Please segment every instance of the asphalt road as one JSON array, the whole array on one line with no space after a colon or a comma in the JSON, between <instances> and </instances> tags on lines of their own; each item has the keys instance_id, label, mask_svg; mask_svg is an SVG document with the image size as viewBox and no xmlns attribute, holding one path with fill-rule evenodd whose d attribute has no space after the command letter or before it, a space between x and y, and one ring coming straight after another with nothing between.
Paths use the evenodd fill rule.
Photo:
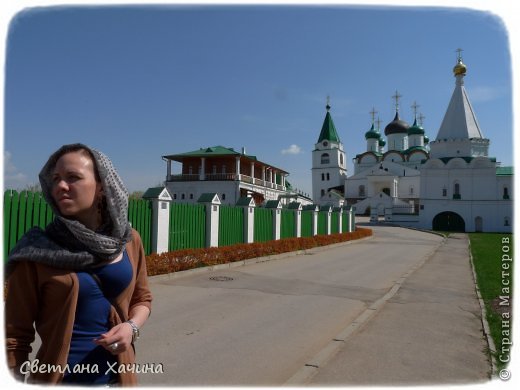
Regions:
<instances>
[{"instance_id":1,"label":"asphalt road","mask_svg":"<svg viewBox=\"0 0 520 390\"><path fill-rule=\"evenodd\" d=\"M330 343L332 339L351 324L370 307L379 305L382 299L428 259L443 240L437 235L395 227L374 226L374 238L326 250L312 250L307 254L219 271L189 273L169 280L163 277L151 277L151 288L154 295L152 315L143 328L137 347L138 362L142 364L162 364L164 373L139 374L139 385L192 386L276 386L283 385Z\"/></svg>"}]
</instances>

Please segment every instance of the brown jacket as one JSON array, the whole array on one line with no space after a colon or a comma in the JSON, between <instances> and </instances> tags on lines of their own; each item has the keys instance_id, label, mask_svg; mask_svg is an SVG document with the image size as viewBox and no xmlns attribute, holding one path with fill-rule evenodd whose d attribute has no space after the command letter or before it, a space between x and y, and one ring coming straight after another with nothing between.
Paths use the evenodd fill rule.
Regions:
<instances>
[{"instance_id":1,"label":"brown jacket","mask_svg":"<svg viewBox=\"0 0 520 390\"><path fill-rule=\"evenodd\" d=\"M9 368L19 370L22 364L28 361L28 356L32 349L31 345L35 337L33 323L43 342L36 356L40 369L49 365L65 367L68 357L78 295L79 283L76 273L51 267L30 261L22 261L17 264L8 281L8 291L5 305L7 360ZM111 327L128 320L128 314L132 308L141 305L151 308L152 297L148 286L145 257L141 239L137 231L133 230L131 241L125 245L133 270L133 277L129 285L113 302L110 318ZM58 369L48 373L30 373L29 382L53 384L61 382L63 375ZM130 372L119 374L119 383L124 386L137 385L136 375ZM117 355L119 365L135 363L135 352L131 350Z\"/></svg>"}]
</instances>

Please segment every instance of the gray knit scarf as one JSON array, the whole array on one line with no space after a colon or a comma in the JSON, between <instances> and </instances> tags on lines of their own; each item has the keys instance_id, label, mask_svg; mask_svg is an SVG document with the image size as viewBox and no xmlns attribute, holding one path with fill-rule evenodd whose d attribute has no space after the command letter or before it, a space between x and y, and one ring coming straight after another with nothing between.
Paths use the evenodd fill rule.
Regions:
<instances>
[{"instance_id":1,"label":"gray knit scarf","mask_svg":"<svg viewBox=\"0 0 520 390\"><path fill-rule=\"evenodd\" d=\"M103 153L82 144L72 144L63 146L51 156L39 174L43 195L55 214L55 219L43 230L37 227L31 229L20 239L10 253L5 274L9 275L17 261L32 261L63 269L76 270L85 270L94 266L114 259L121 253L126 243L131 240L131 227L128 220L128 193L120 177L109 159ZM68 151L74 151L80 149L85 149L91 154L103 188L106 200L106 206L103 210L103 224L97 232L91 230L78 221L69 219L62 216L51 194L52 188L52 176L57 160Z\"/></svg>"}]
</instances>

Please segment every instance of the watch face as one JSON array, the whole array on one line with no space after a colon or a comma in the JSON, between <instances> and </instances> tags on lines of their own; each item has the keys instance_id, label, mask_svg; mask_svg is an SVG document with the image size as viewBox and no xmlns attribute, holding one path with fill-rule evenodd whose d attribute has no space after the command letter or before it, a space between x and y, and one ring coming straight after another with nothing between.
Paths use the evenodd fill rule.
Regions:
<instances>
[{"instance_id":1,"label":"watch face","mask_svg":"<svg viewBox=\"0 0 520 390\"><path fill-rule=\"evenodd\" d=\"M328 142L327 141L323 141L323 146L326 147L328 146Z\"/></svg>"}]
</instances>

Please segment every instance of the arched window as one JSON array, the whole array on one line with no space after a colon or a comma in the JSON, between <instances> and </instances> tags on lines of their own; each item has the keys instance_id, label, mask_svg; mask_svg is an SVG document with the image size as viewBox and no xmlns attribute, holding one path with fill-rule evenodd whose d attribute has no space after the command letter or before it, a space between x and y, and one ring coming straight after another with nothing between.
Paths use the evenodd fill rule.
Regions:
<instances>
[{"instance_id":1,"label":"arched window","mask_svg":"<svg viewBox=\"0 0 520 390\"><path fill-rule=\"evenodd\" d=\"M325 153L321 155L321 164L329 164L330 162L330 157L328 153Z\"/></svg>"},{"instance_id":2,"label":"arched window","mask_svg":"<svg viewBox=\"0 0 520 390\"><path fill-rule=\"evenodd\" d=\"M360 185L358 191L359 189L358 196L361 197L365 197L365 187L364 185Z\"/></svg>"},{"instance_id":3,"label":"arched window","mask_svg":"<svg viewBox=\"0 0 520 390\"><path fill-rule=\"evenodd\" d=\"M222 200L225 200L226 199L226 195L224 192L222 195Z\"/></svg>"},{"instance_id":4,"label":"arched window","mask_svg":"<svg viewBox=\"0 0 520 390\"><path fill-rule=\"evenodd\" d=\"M325 175L323 172L321 175L322 181L326 180L325 179Z\"/></svg>"},{"instance_id":5,"label":"arched window","mask_svg":"<svg viewBox=\"0 0 520 390\"><path fill-rule=\"evenodd\" d=\"M340 157L340 165L343 165L343 155L341 152Z\"/></svg>"},{"instance_id":6,"label":"arched window","mask_svg":"<svg viewBox=\"0 0 520 390\"><path fill-rule=\"evenodd\" d=\"M454 186L454 194L456 194L460 195L460 185L459 183L455 183Z\"/></svg>"},{"instance_id":7,"label":"arched window","mask_svg":"<svg viewBox=\"0 0 520 390\"><path fill-rule=\"evenodd\" d=\"M330 179L330 175L328 172L326 175L327 177L327 181L331 180Z\"/></svg>"}]
</instances>

